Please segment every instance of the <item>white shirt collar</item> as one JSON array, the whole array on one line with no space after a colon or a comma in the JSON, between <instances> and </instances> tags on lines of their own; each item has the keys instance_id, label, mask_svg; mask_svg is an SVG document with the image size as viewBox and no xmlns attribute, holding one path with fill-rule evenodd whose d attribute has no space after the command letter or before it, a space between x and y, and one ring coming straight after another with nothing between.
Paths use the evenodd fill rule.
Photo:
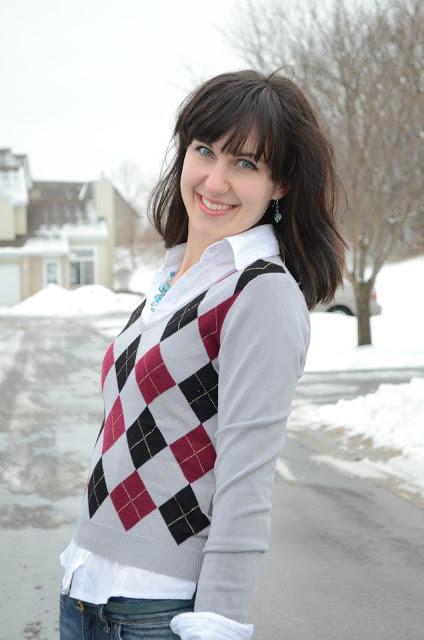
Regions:
<instances>
[{"instance_id":1,"label":"white shirt collar","mask_svg":"<svg viewBox=\"0 0 424 640\"><path fill-rule=\"evenodd\" d=\"M213 260L215 256L223 252L228 252L229 258L232 259L237 270L242 269L252 261L260 258L279 254L279 245L273 224L267 223L247 230L238 234L228 236L209 245L204 251L199 262L204 262L209 260ZM166 252L163 268L167 270L180 265L186 249L187 241L170 248Z\"/></svg>"}]
</instances>

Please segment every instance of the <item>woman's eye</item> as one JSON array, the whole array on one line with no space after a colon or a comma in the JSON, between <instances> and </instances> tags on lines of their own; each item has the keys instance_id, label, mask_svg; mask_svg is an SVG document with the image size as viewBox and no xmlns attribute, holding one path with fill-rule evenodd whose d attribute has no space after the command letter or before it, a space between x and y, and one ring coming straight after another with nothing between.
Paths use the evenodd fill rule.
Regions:
<instances>
[{"instance_id":1,"label":"woman's eye","mask_svg":"<svg viewBox=\"0 0 424 640\"><path fill-rule=\"evenodd\" d=\"M208 148L203 146L199 146L195 149L202 155L209 157L210 154L212 154L212 151Z\"/></svg>"},{"instance_id":2,"label":"woman's eye","mask_svg":"<svg viewBox=\"0 0 424 640\"><path fill-rule=\"evenodd\" d=\"M243 163L244 163L244 166L241 168L246 168L256 170L257 168L253 163L247 160L243 159L238 162Z\"/></svg>"}]
</instances>

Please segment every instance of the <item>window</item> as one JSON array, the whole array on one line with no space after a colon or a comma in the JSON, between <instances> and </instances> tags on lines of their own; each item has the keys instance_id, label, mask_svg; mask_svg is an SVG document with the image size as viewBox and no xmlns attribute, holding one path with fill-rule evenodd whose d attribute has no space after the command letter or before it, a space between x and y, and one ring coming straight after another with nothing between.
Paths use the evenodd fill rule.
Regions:
<instances>
[{"instance_id":1,"label":"window","mask_svg":"<svg viewBox=\"0 0 424 640\"><path fill-rule=\"evenodd\" d=\"M61 286L61 270L60 259L53 257L48 258L44 258L44 286L53 283Z\"/></svg>"},{"instance_id":2,"label":"window","mask_svg":"<svg viewBox=\"0 0 424 640\"><path fill-rule=\"evenodd\" d=\"M71 286L78 286L92 284L94 283L94 265L95 257L93 248L78 248L80 249L73 248L71 252L70 261L70 282Z\"/></svg>"},{"instance_id":3,"label":"window","mask_svg":"<svg viewBox=\"0 0 424 640\"><path fill-rule=\"evenodd\" d=\"M47 262L46 265L46 284L53 283L58 284L58 263L56 262Z\"/></svg>"}]
</instances>

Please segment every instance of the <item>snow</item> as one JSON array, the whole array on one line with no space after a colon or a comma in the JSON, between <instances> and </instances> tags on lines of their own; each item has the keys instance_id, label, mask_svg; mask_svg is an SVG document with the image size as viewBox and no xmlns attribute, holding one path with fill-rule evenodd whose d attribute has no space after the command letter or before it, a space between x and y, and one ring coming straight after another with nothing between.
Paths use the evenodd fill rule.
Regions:
<instances>
[{"instance_id":1,"label":"snow","mask_svg":"<svg viewBox=\"0 0 424 640\"><path fill-rule=\"evenodd\" d=\"M61 226L61 230L63 237L74 240L77 239L91 240L108 239L109 233L107 224L103 219L98 221L85 222L78 224L67 223Z\"/></svg>"},{"instance_id":2,"label":"snow","mask_svg":"<svg viewBox=\"0 0 424 640\"><path fill-rule=\"evenodd\" d=\"M28 316L69 316L98 315L119 312L131 312L137 307L141 300L140 296L133 294L116 294L106 287L99 285L88 285L72 290L68 290L55 284L51 283L32 296L12 307L0 310L5 314Z\"/></svg>"},{"instance_id":3,"label":"snow","mask_svg":"<svg viewBox=\"0 0 424 640\"><path fill-rule=\"evenodd\" d=\"M373 451L381 450L384 460L371 460L366 456L358 462L342 460L331 456L312 456L311 459L337 468L343 472L360 477L377 478L396 478L398 486L407 491L424 497L424 378L412 378L409 383L397 384L381 384L377 391L351 400L339 400L336 404L320 405L307 404L296 407L291 417L291 428L294 432L308 424L308 429L329 431L342 428L341 446L349 451L349 438L356 437L365 441L371 439L371 444L367 443L366 449L371 446Z\"/></svg>"},{"instance_id":4,"label":"snow","mask_svg":"<svg viewBox=\"0 0 424 640\"><path fill-rule=\"evenodd\" d=\"M55 225L41 225L37 232L38 236L30 238L20 247L8 246L0 248L0 256L11 257L20 257L26 255L37 255L41 256L50 255L68 255L73 248L69 241L79 241L79 240L96 242L100 240L104 240L108 238L108 229L105 221L100 221L96 223L73 224L67 223L61 226Z\"/></svg>"},{"instance_id":5,"label":"snow","mask_svg":"<svg viewBox=\"0 0 424 640\"><path fill-rule=\"evenodd\" d=\"M293 483L297 480L295 476L290 469L288 465L287 461L283 460L284 459L278 458L276 465L276 471L280 477L289 483Z\"/></svg>"},{"instance_id":6,"label":"snow","mask_svg":"<svg viewBox=\"0 0 424 640\"><path fill-rule=\"evenodd\" d=\"M38 227L37 232L37 236L46 239L50 239L61 238L65 240L69 238L86 238L103 239L108 237L108 228L105 220L95 220L88 222L66 223L61 225L55 224L43 224Z\"/></svg>"},{"instance_id":7,"label":"snow","mask_svg":"<svg viewBox=\"0 0 424 640\"><path fill-rule=\"evenodd\" d=\"M1 364L0 373L0 385L6 377L8 371L10 370L17 359L17 355L24 341L24 331L14 331L12 335L5 335L3 332L3 341L0 342L0 360Z\"/></svg>"},{"instance_id":8,"label":"snow","mask_svg":"<svg viewBox=\"0 0 424 640\"><path fill-rule=\"evenodd\" d=\"M311 314L311 341L304 372L344 370L360 370L424 366L424 333L421 328L424 315L424 296L420 295L424 278L424 256L400 263L384 267L377 281L376 286L379 302L382 306L382 314L371 317L372 345L357 347L357 322L356 317L318 312ZM138 297L127 294L115 294L109 289L100 285L92 285L69 291L56 285L49 286L15 306L0 311L4 313L28 315L47 315L100 314L112 311L126 313L137 306ZM159 265L144 264L140 266L132 275L129 282L129 290L145 294ZM38 243L33 240L33 251Z\"/></svg>"},{"instance_id":9,"label":"snow","mask_svg":"<svg viewBox=\"0 0 424 640\"><path fill-rule=\"evenodd\" d=\"M147 264L141 265L132 273L129 283L129 288L131 291L142 292L147 293L152 279L157 269L162 268L163 261L156 265Z\"/></svg>"},{"instance_id":10,"label":"snow","mask_svg":"<svg viewBox=\"0 0 424 640\"><path fill-rule=\"evenodd\" d=\"M56 239L50 240L38 238L31 238L25 242L25 244L21 247L12 247L12 246L0 248L0 256L13 257L19 257L25 255L36 255L45 256L52 255L56 256L61 255L67 255L69 252L69 246L67 242L61 239Z\"/></svg>"},{"instance_id":11,"label":"snow","mask_svg":"<svg viewBox=\"0 0 424 640\"><path fill-rule=\"evenodd\" d=\"M4 197L13 206L27 206L28 202L28 194L26 181L24 167L20 158L12 154L10 150L2 149L0 153L3 162L10 170L0 171L0 197Z\"/></svg>"},{"instance_id":12,"label":"snow","mask_svg":"<svg viewBox=\"0 0 424 640\"><path fill-rule=\"evenodd\" d=\"M357 317L319 312L311 312L311 341L305 368L305 372L345 370L361 370L424 366L424 333L422 329L422 319L424 315L424 296L419 295L424 279L424 257L418 257L404 262L385 266L377 277L376 288L378 301L382 306L382 314L371 317L372 346L357 347ZM156 269L147 264L139 267L132 275L129 282L129 290L146 293Z\"/></svg>"},{"instance_id":13,"label":"snow","mask_svg":"<svg viewBox=\"0 0 424 640\"><path fill-rule=\"evenodd\" d=\"M342 431L341 444L349 448L349 438L366 439L372 452L384 451L383 459L371 459L364 454L361 460L347 460L332 456L312 456L316 462L330 465L349 475L379 479L386 477L396 478L397 485L424 497L424 378L413 378L408 384L382 384L374 393L328 405L317 405L309 403L296 403L287 428L294 430ZM424 333L422 329L424 302L421 291L424 278L424 256L384 267L376 283L378 299L382 307L382 314L372 318L373 346L356 347L356 318L337 314L311 313L311 342L305 371L362 370L364 376L372 369L424 367ZM96 315L94 325L111 339L122 326L122 315L128 316L138 305L142 298L134 294L116 294L104 286L94 285L68 290L52 283L14 307L1 310L4 314L28 316L33 315L55 316ZM145 293L158 266L145 265L144 269L138 269L133 275L130 288ZM18 338L13 342L4 341L0 355L6 356L10 346L10 361L19 346ZM287 481L294 481L294 477L283 460L277 470ZM117 312L116 320L106 315Z\"/></svg>"},{"instance_id":14,"label":"snow","mask_svg":"<svg viewBox=\"0 0 424 640\"><path fill-rule=\"evenodd\" d=\"M378 301L382 306L382 314L371 317L372 346L357 347L357 318L339 314L311 313L311 341L306 364L305 371L323 371L372 369L424 366L424 334L422 327L424 312L424 297L421 293L424 276L424 257L418 257L404 262L385 266L377 277L376 288Z\"/></svg>"},{"instance_id":15,"label":"snow","mask_svg":"<svg viewBox=\"0 0 424 640\"><path fill-rule=\"evenodd\" d=\"M123 288L126 290L139 294L144 294L148 291L151 281L157 270L162 269L164 263L163 259L154 261L146 259L142 260L137 256L137 267L133 269L133 258L129 249L124 247L116 247L114 251L114 264L113 266L115 286Z\"/></svg>"},{"instance_id":16,"label":"snow","mask_svg":"<svg viewBox=\"0 0 424 640\"><path fill-rule=\"evenodd\" d=\"M382 447L395 449L406 455L413 454L418 454L424 457L424 378L414 377L409 383L395 384L381 384L375 392L349 400L340 400L334 404L306 406L297 408L297 417L308 424L311 429L325 425L325 428L337 428L342 426L348 435L363 435L368 438L372 438L374 447Z\"/></svg>"}]
</instances>

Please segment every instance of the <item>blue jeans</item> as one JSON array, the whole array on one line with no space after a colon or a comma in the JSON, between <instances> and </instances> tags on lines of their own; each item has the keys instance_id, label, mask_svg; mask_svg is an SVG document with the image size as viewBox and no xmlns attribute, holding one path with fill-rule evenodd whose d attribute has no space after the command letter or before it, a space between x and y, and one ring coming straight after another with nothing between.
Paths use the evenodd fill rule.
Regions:
<instances>
[{"instance_id":1,"label":"blue jeans","mask_svg":"<svg viewBox=\"0 0 424 640\"><path fill-rule=\"evenodd\" d=\"M170 620L179 613L194 610L195 593L191 600L161 599L138 599L122 597L111 597L106 604L94 604L80 601L61 593L59 622L60 630L60 640L168 640L181 638L170 629Z\"/></svg>"}]
</instances>

